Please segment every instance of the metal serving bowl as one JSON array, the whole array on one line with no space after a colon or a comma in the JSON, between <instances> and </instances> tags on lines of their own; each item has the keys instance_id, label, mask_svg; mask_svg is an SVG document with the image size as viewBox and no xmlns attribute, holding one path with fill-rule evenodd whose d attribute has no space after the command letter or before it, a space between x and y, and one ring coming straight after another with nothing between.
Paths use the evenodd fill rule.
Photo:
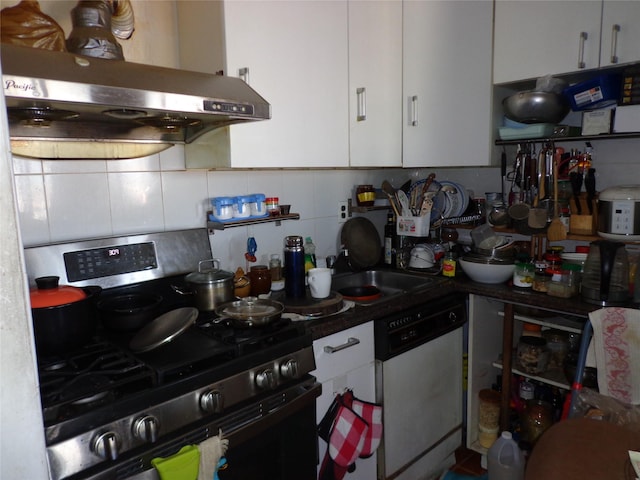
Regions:
<instances>
[{"instance_id":1,"label":"metal serving bowl","mask_svg":"<svg viewBox=\"0 0 640 480\"><path fill-rule=\"evenodd\" d=\"M560 94L548 92L522 91L503 99L503 105L505 116L510 119L524 124L546 123L557 124L563 120L570 110L570 106L566 98Z\"/></svg>"}]
</instances>

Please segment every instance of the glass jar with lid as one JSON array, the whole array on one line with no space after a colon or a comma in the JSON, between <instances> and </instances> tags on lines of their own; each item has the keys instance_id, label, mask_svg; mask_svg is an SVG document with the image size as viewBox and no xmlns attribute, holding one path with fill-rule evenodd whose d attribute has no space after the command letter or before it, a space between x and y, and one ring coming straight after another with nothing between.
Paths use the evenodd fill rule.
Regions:
<instances>
[{"instance_id":1,"label":"glass jar with lid","mask_svg":"<svg viewBox=\"0 0 640 480\"><path fill-rule=\"evenodd\" d=\"M544 372L547 368L549 357L549 352L547 346L547 342L543 337L525 336L521 336L517 345L516 364L519 369L528 374L538 374Z\"/></svg>"}]
</instances>

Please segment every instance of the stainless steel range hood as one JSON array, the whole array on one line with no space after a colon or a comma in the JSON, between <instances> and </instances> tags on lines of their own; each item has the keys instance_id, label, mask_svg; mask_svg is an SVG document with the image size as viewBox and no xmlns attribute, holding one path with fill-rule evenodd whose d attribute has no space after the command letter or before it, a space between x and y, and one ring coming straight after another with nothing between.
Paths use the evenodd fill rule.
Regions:
<instances>
[{"instance_id":1,"label":"stainless steel range hood","mask_svg":"<svg viewBox=\"0 0 640 480\"><path fill-rule=\"evenodd\" d=\"M270 105L243 81L237 78L164 68L116 60L107 60L67 53L2 44L1 55L3 83L10 126L11 147L14 154L39 158L130 158L144 156L160 151L176 143L190 143L206 132L227 125L269 119L271 115Z\"/></svg>"}]
</instances>

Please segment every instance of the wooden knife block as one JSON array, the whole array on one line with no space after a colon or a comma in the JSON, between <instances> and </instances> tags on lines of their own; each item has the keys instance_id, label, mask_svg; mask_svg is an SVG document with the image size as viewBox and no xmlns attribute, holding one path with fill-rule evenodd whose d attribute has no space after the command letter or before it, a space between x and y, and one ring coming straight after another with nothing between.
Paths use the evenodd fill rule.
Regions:
<instances>
[{"instance_id":1,"label":"wooden knife block","mask_svg":"<svg viewBox=\"0 0 640 480\"><path fill-rule=\"evenodd\" d=\"M573 195L570 199L570 209L571 213L570 220L569 233L579 235L595 235L597 231L597 197L592 200L592 214L589 214L588 201L586 193L581 193L579 197L579 201L581 209L581 215L577 214L576 200Z\"/></svg>"}]
</instances>

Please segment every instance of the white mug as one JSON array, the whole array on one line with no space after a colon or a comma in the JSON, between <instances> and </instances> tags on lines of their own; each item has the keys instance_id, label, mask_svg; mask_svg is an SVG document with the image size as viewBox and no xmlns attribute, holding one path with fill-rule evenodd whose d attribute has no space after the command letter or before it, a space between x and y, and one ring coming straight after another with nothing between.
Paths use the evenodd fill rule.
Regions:
<instances>
[{"instance_id":1,"label":"white mug","mask_svg":"<svg viewBox=\"0 0 640 480\"><path fill-rule=\"evenodd\" d=\"M330 295L331 287L331 270L328 268L313 268L308 271L308 283L312 298L325 298Z\"/></svg>"}]
</instances>

